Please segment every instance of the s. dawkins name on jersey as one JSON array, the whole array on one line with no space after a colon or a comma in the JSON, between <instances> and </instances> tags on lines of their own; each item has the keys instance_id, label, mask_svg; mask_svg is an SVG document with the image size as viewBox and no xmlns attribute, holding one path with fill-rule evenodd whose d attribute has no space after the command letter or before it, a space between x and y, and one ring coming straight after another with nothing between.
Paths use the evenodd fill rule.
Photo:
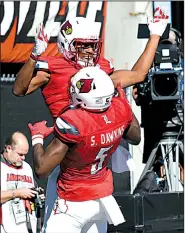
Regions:
<instances>
[{"instance_id":1,"label":"s. dawkins name on jersey","mask_svg":"<svg viewBox=\"0 0 185 233\"><path fill-rule=\"evenodd\" d=\"M41 88L42 94L44 98L46 103L49 108L53 118L56 118L59 114L65 107L70 105L69 94L69 84L71 77L75 74L82 68L80 65L76 65L62 57L50 57L52 56L44 57L40 56L35 66L35 70L42 70L47 72L50 73L50 79L48 83ZM100 58L98 63L97 66L108 74L110 75L114 70L113 66L112 65L109 61L104 58Z\"/></svg>"},{"instance_id":2,"label":"s. dawkins name on jersey","mask_svg":"<svg viewBox=\"0 0 185 233\"><path fill-rule=\"evenodd\" d=\"M69 149L61 164L61 172L58 179L57 189L59 197L71 201L82 201L98 199L112 194L113 190L112 172L106 167L109 158L118 146L122 137L124 131L130 124L132 120L132 112L129 104L126 98L122 100L116 97L113 97L111 106L105 112L101 112L97 114L78 108L79 109L74 108L64 111L56 120L54 126L54 130L56 137L69 146Z\"/></svg>"}]
</instances>

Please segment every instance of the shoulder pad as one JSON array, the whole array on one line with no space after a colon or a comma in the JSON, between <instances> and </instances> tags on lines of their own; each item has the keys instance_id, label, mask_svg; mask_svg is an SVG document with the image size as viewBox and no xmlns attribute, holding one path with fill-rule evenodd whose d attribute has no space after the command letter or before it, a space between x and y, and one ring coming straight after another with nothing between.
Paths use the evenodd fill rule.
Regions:
<instances>
[{"instance_id":1,"label":"shoulder pad","mask_svg":"<svg viewBox=\"0 0 185 233\"><path fill-rule=\"evenodd\" d=\"M112 60L108 60L109 64L111 69L114 69L114 67L111 61Z\"/></svg>"},{"instance_id":2,"label":"shoulder pad","mask_svg":"<svg viewBox=\"0 0 185 233\"><path fill-rule=\"evenodd\" d=\"M99 59L99 61L97 65L104 71L109 75L111 75L114 71L114 67L112 63L108 60L102 57Z\"/></svg>"},{"instance_id":3,"label":"shoulder pad","mask_svg":"<svg viewBox=\"0 0 185 233\"><path fill-rule=\"evenodd\" d=\"M65 106L63 110L62 108L62 110L59 114L59 116L65 112L69 110L74 110L78 108L77 106L71 105L67 105L66 108Z\"/></svg>"},{"instance_id":4,"label":"shoulder pad","mask_svg":"<svg viewBox=\"0 0 185 233\"><path fill-rule=\"evenodd\" d=\"M71 123L70 124L67 120L60 116L60 117L57 118L55 123L54 126L54 130L56 137L58 137L61 141L69 143L77 143L79 141L80 137L81 136L79 131L77 127Z\"/></svg>"},{"instance_id":5,"label":"shoulder pad","mask_svg":"<svg viewBox=\"0 0 185 233\"><path fill-rule=\"evenodd\" d=\"M59 116L56 120L56 125L61 133L64 134L79 135L79 132L77 128L71 124L69 123L65 120L60 117Z\"/></svg>"},{"instance_id":6,"label":"shoulder pad","mask_svg":"<svg viewBox=\"0 0 185 233\"><path fill-rule=\"evenodd\" d=\"M113 97L113 101L115 101L116 107L117 109L116 111L121 117L123 112L124 113L125 113L128 124L130 124L132 120L132 110L129 102L126 96L126 94L123 90L124 95L123 98L119 98L117 95L117 97Z\"/></svg>"}]
</instances>

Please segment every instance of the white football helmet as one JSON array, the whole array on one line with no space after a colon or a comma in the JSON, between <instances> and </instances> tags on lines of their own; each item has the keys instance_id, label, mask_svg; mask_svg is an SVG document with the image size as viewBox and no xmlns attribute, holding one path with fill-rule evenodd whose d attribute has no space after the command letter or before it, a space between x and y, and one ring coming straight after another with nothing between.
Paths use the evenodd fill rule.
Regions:
<instances>
[{"instance_id":1,"label":"white football helmet","mask_svg":"<svg viewBox=\"0 0 185 233\"><path fill-rule=\"evenodd\" d=\"M99 111L103 111L109 107L114 93L114 85L110 77L102 70L97 67L85 67L78 71L71 79L70 92L72 100L72 104L75 106L79 105L83 108L89 110Z\"/></svg>"},{"instance_id":2,"label":"white football helmet","mask_svg":"<svg viewBox=\"0 0 185 233\"><path fill-rule=\"evenodd\" d=\"M94 22L87 19L83 17L77 17L74 19L69 19L64 22L61 26L58 36L57 40L57 44L60 52L65 56L65 58L71 61L79 64L85 67L86 66L94 66L97 64L101 51L101 41L99 37L98 31ZM82 60L79 56L79 52L81 52L85 45L87 46L90 44L92 48L93 46L93 52L94 50L93 56L87 56Z\"/></svg>"}]
</instances>

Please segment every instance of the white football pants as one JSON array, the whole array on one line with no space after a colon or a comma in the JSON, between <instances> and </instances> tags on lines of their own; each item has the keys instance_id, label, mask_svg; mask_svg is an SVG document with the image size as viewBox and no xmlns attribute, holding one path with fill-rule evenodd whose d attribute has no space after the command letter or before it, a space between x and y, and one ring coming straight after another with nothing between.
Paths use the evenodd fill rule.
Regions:
<instances>
[{"instance_id":1,"label":"white football pants","mask_svg":"<svg viewBox=\"0 0 185 233\"><path fill-rule=\"evenodd\" d=\"M76 202L66 201L62 199L58 199L58 205L57 212L55 215L53 210L47 222L44 227L42 232L49 233L106 233L107 231L107 219L103 208L99 200L86 201L82 202Z\"/></svg>"},{"instance_id":2,"label":"white football pants","mask_svg":"<svg viewBox=\"0 0 185 233\"><path fill-rule=\"evenodd\" d=\"M57 195L57 188L56 184L58 176L61 168L57 166L48 178L46 193L45 207L45 211L44 222L42 232L45 233L107 233L107 219L104 210L98 200L89 201L83 202L74 202L66 201L66 202L62 199L58 200L60 211L62 211L58 214L54 214L53 208L56 200L58 196ZM66 211L67 208L67 213Z\"/></svg>"}]
</instances>

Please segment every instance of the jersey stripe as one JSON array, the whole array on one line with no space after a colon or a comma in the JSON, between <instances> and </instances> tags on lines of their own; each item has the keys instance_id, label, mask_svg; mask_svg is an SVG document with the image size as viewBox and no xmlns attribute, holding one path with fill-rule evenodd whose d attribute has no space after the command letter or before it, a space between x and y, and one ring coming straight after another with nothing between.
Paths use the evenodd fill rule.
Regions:
<instances>
[{"instance_id":1,"label":"jersey stripe","mask_svg":"<svg viewBox=\"0 0 185 233\"><path fill-rule=\"evenodd\" d=\"M80 134L77 128L72 125L60 117L59 116L56 120L56 125L60 133L61 132L63 134L67 134L78 135Z\"/></svg>"},{"instance_id":2,"label":"jersey stripe","mask_svg":"<svg viewBox=\"0 0 185 233\"><path fill-rule=\"evenodd\" d=\"M57 117L56 123L58 127L62 129L62 128L69 129L72 127L63 120L64 119L58 118Z\"/></svg>"},{"instance_id":3,"label":"jersey stripe","mask_svg":"<svg viewBox=\"0 0 185 233\"><path fill-rule=\"evenodd\" d=\"M49 66L47 61L44 61L38 60L35 66L35 69L45 69L49 70Z\"/></svg>"}]
</instances>

